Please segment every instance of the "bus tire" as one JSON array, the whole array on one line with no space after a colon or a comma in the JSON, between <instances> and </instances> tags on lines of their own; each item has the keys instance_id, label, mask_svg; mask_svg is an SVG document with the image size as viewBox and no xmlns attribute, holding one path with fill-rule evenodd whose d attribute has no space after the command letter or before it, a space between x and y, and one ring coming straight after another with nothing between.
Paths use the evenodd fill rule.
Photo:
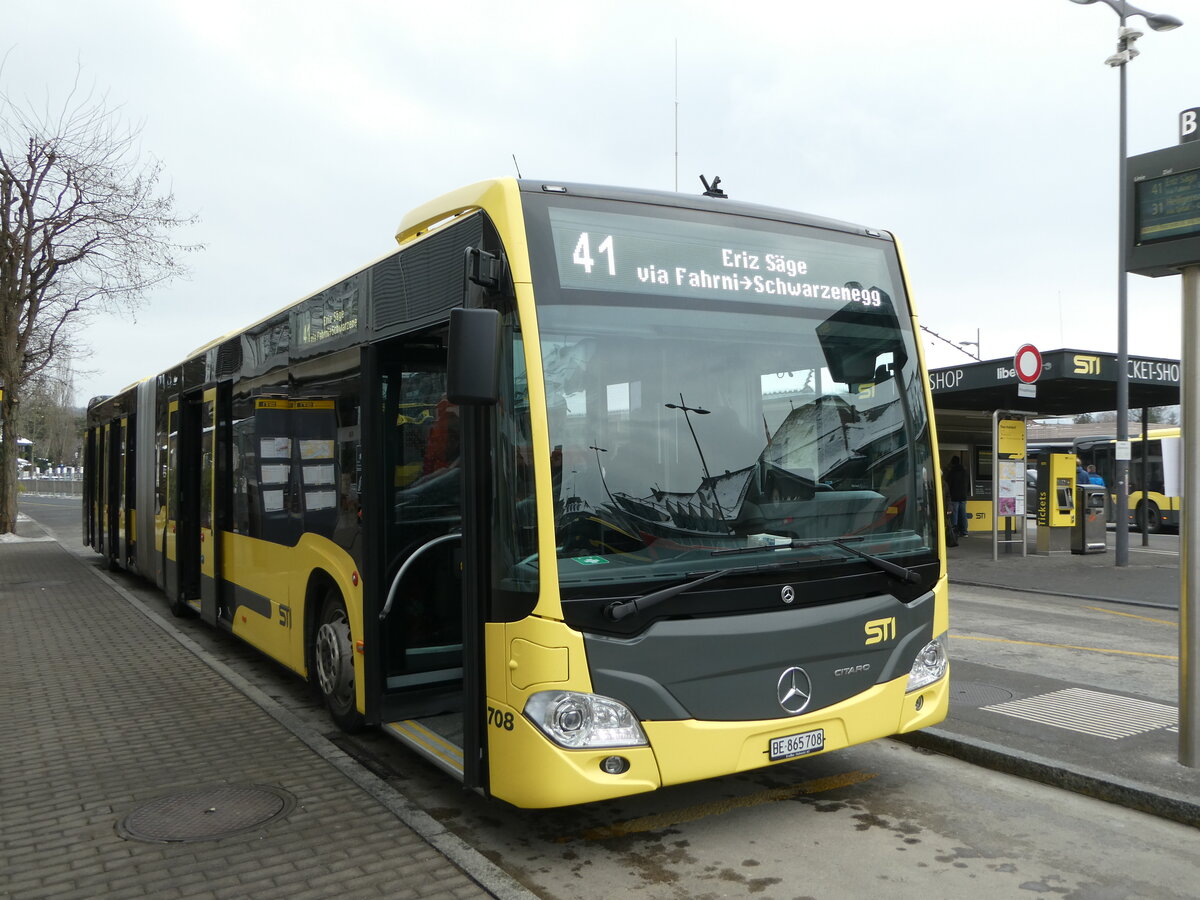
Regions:
<instances>
[{"instance_id":1,"label":"bus tire","mask_svg":"<svg viewBox=\"0 0 1200 900\"><path fill-rule=\"evenodd\" d=\"M1152 501L1140 501L1135 512L1135 519L1139 529L1145 533L1154 534L1159 533L1162 528L1161 514L1157 505Z\"/></svg>"},{"instance_id":2,"label":"bus tire","mask_svg":"<svg viewBox=\"0 0 1200 900\"><path fill-rule=\"evenodd\" d=\"M334 723L343 730L351 734L364 728L365 720L356 707L356 688L354 668L354 650L348 617L344 603L336 589L327 588L320 602L320 610L313 638L312 655L316 687Z\"/></svg>"}]
</instances>

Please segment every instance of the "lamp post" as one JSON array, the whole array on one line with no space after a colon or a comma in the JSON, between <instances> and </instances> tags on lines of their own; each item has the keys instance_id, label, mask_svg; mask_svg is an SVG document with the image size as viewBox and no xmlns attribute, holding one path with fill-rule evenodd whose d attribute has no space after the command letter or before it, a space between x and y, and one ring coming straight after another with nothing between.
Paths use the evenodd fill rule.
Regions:
<instances>
[{"instance_id":1,"label":"lamp post","mask_svg":"<svg viewBox=\"0 0 1200 900\"><path fill-rule=\"evenodd\" d=\"M981 348L981 332L977 327L977 336L975 341L962 341L958 342L958 347L963 348L973 346L976 351L972 354L968 351L963 351L973 356L975 360L982 361Z\"/></svg>"},{"instance_id":2,"label":"lamp post","mask_svg":"<svg viewBox=\"0 0 1200 900\"><path fill-rule=\"evenodd\" d=\"M722 508L700 444L691 422L689 413L695 413L699 415L708 415L712 411L699 407L689 407L686 403L681 392L680 397L680 404L668 403L664 404L665 408L682 411L698 453L706 481L708 482L718 514L724 519L724 512Z\"/></svg>"},{"instance_id":3,"label":"lamp post","mask_svg":"<svg viewBox=\"0 0 1200 900\"><path fill-rule=\"evenodd\" d=\"M1127 249L1128 237L1125 211L1127 196L1126 162L1127 158L1127 83L1125 65L1140 53L1133 46L1142 33L1126 26L1127 16L1142 16L1152 30L1165 32L1184 24L1173 16L1147 12L1122 0L1099 0L1109 6L1119 17L1117 52L1104 61L1108 66L1119 68L1119 196L1118 221L1119 225L1118 276L1117 439L1123 447L1128 447L1128 333ZM1128 482L1129 462L1128 453L1119 453L1115 463L1116 501L1117 510L1116 521L1115 562L1118 567L1127 566L1129 561L1129 539L1128 518L1129 486ZM1072 0L1080 4L1091 4L1098 0Z\"/></svg>"}]
</instances>

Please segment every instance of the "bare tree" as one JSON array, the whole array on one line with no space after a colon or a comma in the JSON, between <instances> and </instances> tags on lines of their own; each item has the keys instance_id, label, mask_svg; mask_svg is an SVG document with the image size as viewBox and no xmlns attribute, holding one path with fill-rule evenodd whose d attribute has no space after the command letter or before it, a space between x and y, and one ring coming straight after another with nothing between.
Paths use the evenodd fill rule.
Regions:
<instances>
[{"instance_id":1,"label":"bare tree","mask_svg":"<svg viewBox=\"0 0 1200 900\"><path fill-rule=\"evenodd\" d=\"M85 410L73 407L74 379L70 358L63 358L27 381L22 393L22 403L19 425L23 437L32 439L36 457L46 459L50 465L80 466Z\"/></svg>"},{"instance_id":2,"label":"bare tree","mask_svg":"<svg viewBox=\"0 0 1200 900\"><path fill-rule=\"evenodd\" d=\"M161 164L156 160L143 161L138 146L139 128L125 124L104 98L79 92L78 82L61 107L37 109L16 102L0 90L0 390L0 534L14 530L16 518L16 452L18 411L26 385L55 361L72 354L78 326L89 313L134 308L149 289L185 272L179 261L180 253L197 248L171 241L171 231L196 219L175 214L173 193L160 187Z\"/></svg>"}]
</instances>

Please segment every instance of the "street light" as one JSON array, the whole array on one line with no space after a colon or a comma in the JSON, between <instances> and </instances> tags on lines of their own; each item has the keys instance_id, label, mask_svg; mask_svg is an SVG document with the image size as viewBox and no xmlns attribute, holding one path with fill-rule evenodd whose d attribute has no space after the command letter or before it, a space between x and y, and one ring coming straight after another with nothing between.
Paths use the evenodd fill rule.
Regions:
<instances>
[{"instance_id":1,"label":"street light","mask_svg":"<svg viewBox=\"0 0 1200 900\"><path fill-rule=\"evenodd\" d=\"M1128 361L1127 224L1125 214L1127 195L1126 163L1127 157L1127 86L1125 65L1138 55L1133 43L1143 34L1126 26L1127 16L1142 16L1153 31L1167 31L1182 26L1182 21L1170 15L1150 13L1121 0L1099 0L1109 6L1119 17L1117 52L1104 61L1108 66L1120 68L1119 91L1119 196L1118 307L1117 440L1128 446ZM1128 501L1129 493L1128 476L1129 458L1117 458L1115 462L1116 502L1118 512L1116 519L1115 563L1119 567L1127 566L1129 559ZM1091 4L1098 0L1072 0L1080 4Z\"/></svg>"},{"instance_id":2,"label":"street light","mask_svg":"<svg viewBox=\"0 0 1200 900\"><path fill-rule=\"evenodd\" d=\"M680 397L680 404L668 403L664 404L665 408L682 411L698 453L706 481L708 482L718 513L724 522L724 511L721 505L701 447L691 422L689 413L695 413L699 415L708 415L712 411L699 407L691 407L687 405L681 392ZM696 494L699 498L699 490Z\"/></svg>"},{"instance_id":3,"label":"street light","mask_svg":"<svg viewBox=\"0 0 1200 900\"><path fill-rule=\"evenodd\" d=\"M964 350L968 355L972 355L975 360L982 361L981 350L981 332L977 327L977 336L975 341L961 341L957 343L960 348L964 348L973 346L976 351L972 354L968 351Z\"/></svg>"}]
</instances>

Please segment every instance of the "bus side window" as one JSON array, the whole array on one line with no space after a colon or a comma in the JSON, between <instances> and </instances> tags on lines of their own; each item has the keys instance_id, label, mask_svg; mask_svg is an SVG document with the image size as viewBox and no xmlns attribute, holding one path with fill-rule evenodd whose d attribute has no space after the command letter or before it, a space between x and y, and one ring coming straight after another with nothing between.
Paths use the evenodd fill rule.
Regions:
<instances>
[{"instance_id":1,"label":"bus side window","mask_svg":"<svg viewBox=\"0 0 1200 900\"><path fill-rule=\"evenodd\" d=\"M259 534L257 465L255 420L252 402L247 398L236 398L234 402L231 448L232 461L231 468L233 503L231 525L233 532L254 537Z\"/></svg>"}]
</instances>

